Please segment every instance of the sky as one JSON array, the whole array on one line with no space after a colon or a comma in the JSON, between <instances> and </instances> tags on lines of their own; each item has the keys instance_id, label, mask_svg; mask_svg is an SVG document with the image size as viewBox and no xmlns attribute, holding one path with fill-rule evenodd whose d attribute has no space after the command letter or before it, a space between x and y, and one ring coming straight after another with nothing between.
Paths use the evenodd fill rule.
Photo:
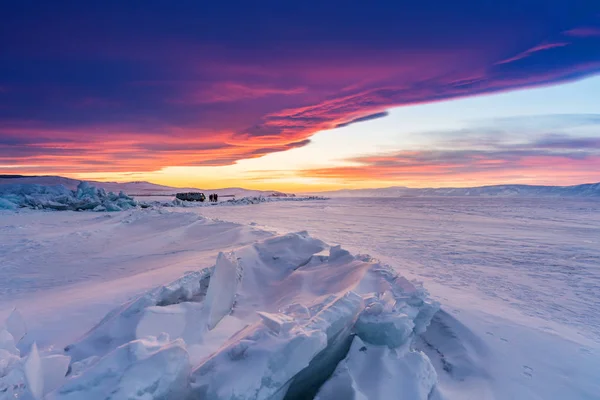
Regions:
<instances>
[{"instance_id":1,"label":"sky","mask_svg":"<svg viewBox=\"0 0 600 400\"><path fill-rule=\"evenodd\" d=\"M169 185L208 188L239 186L250 188L304 191L387 186L436 187L516 183L565 185L600 181L600 16L600 2L593 0L565 0L325 2L231 2L163 1L45 2L25 1L0 3L0 174L60 175L84 179L128 181L143 180Z\"/></svg>"}]
</instances>

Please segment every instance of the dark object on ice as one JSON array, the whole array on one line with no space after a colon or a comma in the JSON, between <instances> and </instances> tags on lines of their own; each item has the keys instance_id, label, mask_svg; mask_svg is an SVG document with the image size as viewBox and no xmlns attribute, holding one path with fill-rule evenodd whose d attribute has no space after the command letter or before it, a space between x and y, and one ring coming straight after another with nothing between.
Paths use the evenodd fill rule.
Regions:
<instances>
[{"instance_id":1,"label":"dark object on ice","mask_svg":"<svg viewBox=\"0 0 600 400\"><path fill-rule=\"evenodd\" d=\"M177 199L185 201L198 201L203 202L206 200L206 196L202 193L198 192L188 192L186 193L177 193L176 196Z\"/></svg>"},{"instance_id":2,"label":"dark object on ice","mask_svg":"<svg viewBox=\"0 0 600 400\"><path fill-rule=\"evenodd\" d=\"M218 195L216 192L213 196L215 202L218 202Z\"/></svg>"}]
</instances>

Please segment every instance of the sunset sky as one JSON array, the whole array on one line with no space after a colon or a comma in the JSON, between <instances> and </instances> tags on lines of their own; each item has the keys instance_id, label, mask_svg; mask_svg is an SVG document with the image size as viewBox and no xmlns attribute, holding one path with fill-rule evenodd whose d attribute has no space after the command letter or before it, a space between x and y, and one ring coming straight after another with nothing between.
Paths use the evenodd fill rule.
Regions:
<instances>
[{"instance_id":1,"label":"sunset sky","mask_svg":"<svg viewBox=\"0 0 600 400\"><path fill-rule=\"evenodd\" d=\"M209 188L232 186L299 191L402 185L415 187L468 186L505 183L572 184L600 181L600 75L600 15L600 0L509 0L501 1L456 1L338 2L205 2L201 1L5 2L0 6L0 174L58 175L98 180L146 180L167 185Z\"/></svg>"}]
</instances>

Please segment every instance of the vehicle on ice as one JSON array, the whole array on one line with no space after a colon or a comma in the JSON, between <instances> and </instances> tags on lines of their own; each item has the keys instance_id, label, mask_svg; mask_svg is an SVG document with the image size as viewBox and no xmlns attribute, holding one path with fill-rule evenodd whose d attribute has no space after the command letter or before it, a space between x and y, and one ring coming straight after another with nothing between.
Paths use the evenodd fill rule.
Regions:
<instances>
[{"instance_id":1,"label":"vehicle on ice","mask_svg":"<svg viewBox=\"0 0 600 400\"><path fill-rule=\"evenodd\" d=\"M176 196L177 199L185 201L197 201L204 202L206 199L206 195L205 197L204 193L198 192L189 192L185 193L177 193Z\"/></svg>"}]
</instances>

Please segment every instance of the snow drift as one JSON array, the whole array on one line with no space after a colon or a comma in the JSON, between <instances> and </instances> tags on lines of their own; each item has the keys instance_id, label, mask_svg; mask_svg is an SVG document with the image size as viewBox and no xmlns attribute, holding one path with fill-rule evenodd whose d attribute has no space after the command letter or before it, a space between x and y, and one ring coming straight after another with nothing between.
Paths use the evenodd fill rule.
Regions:
<instances>
[{"instance_id":1,"label":"snow drift","mask_svg":"<svg viewBox=\"0 0 600 400\"><path fill-rule=\"evenodd\" d=\"M137 203L134 199L121 192L117 194L91 186L86 182L81 182L75 190L71 190L62 185L48 186L33 184L20 184L0 185L0 209L14 209L21 208L80 211L84 210L101 211L121 211L136 207Z\"/></svg>"},{"instance_id":2,"label":"snow drift","mask_svg":"<svg viewBox=\"0 0 600 400\"><path fill-rule=\"evenodd\" d=\"M436 374L427 356L414 348L414 338L422 333L439 307L424 290L400 276L390 268L367 256L354 256L338 246L331 247L301 232L271 238L219 255L215 266L187 274L171 284L157 288L112 311L80 340L66 347L63 356L71 359L67 375L42 379L44 387L54 388L45 395L50 399L142 399L192 398L211 399L333 399L344 393L344 398L387 399L394 393L405 393L412 399L426 399L436 384ZM37 381L25 379L12 387L14 392L38 393ZM19 368L14 360L1 371L0 381ZM34 368L43 377L44 367Z\"/></svg>"}]
</instances>

